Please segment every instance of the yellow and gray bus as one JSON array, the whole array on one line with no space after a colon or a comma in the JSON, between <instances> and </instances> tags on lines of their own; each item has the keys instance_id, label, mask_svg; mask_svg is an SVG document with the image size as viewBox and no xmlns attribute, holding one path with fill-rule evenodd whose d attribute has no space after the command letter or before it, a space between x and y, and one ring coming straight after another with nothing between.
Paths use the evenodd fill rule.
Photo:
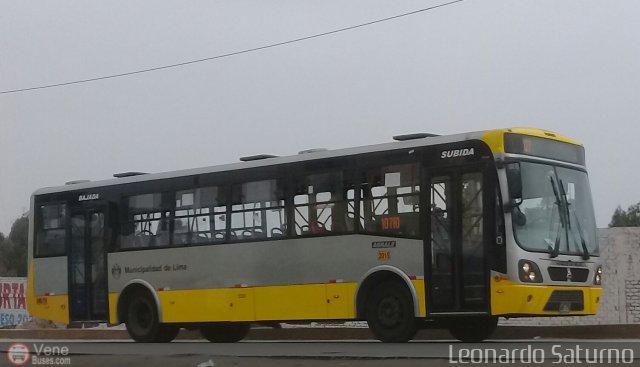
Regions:
<instances>
[{"instance_id":1,"label":"yellow and gray bus","mask_svg":"<svg viewBox=\"0 0 640 367\"><path fill-rule=\"evenodd\" d=\"M396 136L394 142L339 150L314 149L290 156L261 155L241 158L239 163L155 174L129 172L104 181L78 181L34 192L31 202L29 250L28 309L32 316L64 323L105 322L111 324L125 323L130 336L138 342L170 342L181 328L198 329L211 342L235 342L246 336L251 323L336 320L366 320L375 337L386 342L410 341L419 328L445 328L462 341L481 341L491 336L499 317L593 315L597 312L601 294L601 263L583 146L574 140L542 129L511 128L444 136L417 134Z\"/></svg>"}]
</instances>

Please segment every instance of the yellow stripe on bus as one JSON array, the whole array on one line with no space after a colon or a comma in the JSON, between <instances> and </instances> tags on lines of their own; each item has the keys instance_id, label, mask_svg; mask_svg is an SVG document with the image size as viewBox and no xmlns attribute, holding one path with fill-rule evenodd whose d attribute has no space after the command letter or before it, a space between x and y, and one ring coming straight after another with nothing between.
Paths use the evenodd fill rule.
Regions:
<instances>
[{"instance_id":1,"label":"yellow stripe on bus","mask_svg":"<svg viewBox=\"0 0 640 367\"><path fill-rule=\"evenodd\" d=\"M240 288L205 289L187 290L171 290L158 292L159 297L162 308L163 322L243 321L268 320L303 320L326 319L351 319L355 317L353 297L357 283L337 283L335 284L318 284Z\"/></svg>"},{"instance_id":2,"label":"yellow stripe on bus","mask_svg":"<svg viewBox=\"0 0 640 367\"><path fill-rule=\"evenodd\" d=\"M418 280L413 280L411 281L416 291L416 295L418 300L419 312L419 316L421 317L425 317L426 315L426 307L425 286L425 282L422 278Z\"/></svg>"},{"instance_id":3,"label":"yellow stripe on bus","mask_svg":"<svg viewBox=\"0 0 640 367\"><path fill-rule=\"evenodd\" d=\"M109 293L108 297L109 307L109 323L113 324L117 324L118 323L117 310L117 303L119 295L118 293L112 292L114 293Z\"/></svg>"},{"instance_id":4,"label":"yellow stripe on bus","mask_svg":"<svg viewBox=\"0 0 640 367\"><path fill-rule=\"evenodd\" d=\"M56 322L68 324L70 322L68 297L66 294L58 295L35 295L34 278L34 264L31 260L28 270L27 293L27 308L30 316L43 319L50 320Z\"/></svg>"},{"instance_id":5,"label":"yellow stripe on bus","mask_svg":"<svg viewBox=\"0 0 640 367\"><path fill-rule=\"evenodd\" d=\"M355 319L355 295L357 286L357 282L341 283L293 285L254 287L157 291L162 311L162 322L175 323L229 321L284 320L312 320ZM418 300L419 315L424 317L426 313L424 293L424 280L412 280ZM114 324L117 319L117 293L111 293L109 297L110 311L109 321Z\"/></svg>"},{"instance_id":6,"label":"yellow stripe on bus","mask_svg":"<svg viewBox=\"0 0 640 367\"><path fill-rule=\"evenodd\" d=\"M275 320L312 320L355 319L355 295L358 283L354 282L339 283L233 288L178 290L157 291L162 311L162 322L178 322L182 323L195 322ZM29 311L32 316L63 323L69 323L68 295L33 296L32 278L29 278ZM424 280L412 280L418 300L419 316L424 317L426 314ZM118 293L113 292L108 294L109 310L109 323L118 324L117 311Z\"/></svg>"}]
</instances>

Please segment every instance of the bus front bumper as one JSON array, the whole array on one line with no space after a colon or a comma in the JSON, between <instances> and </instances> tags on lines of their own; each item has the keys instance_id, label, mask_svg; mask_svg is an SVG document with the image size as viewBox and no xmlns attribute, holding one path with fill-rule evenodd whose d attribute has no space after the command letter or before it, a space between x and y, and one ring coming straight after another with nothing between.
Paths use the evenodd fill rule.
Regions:
<instances>
[{"instance_id":1,"label":"bus front bumper","mask_svg":"<svg viewBox=\"0 0 640 367\"><path fill-rule=\"evenodd\" d=\"M597 313L601 298L602 288L593 286L566 286L544 285L528 285L516 283L506 280L497 281L492 278L491 285L491 304L492 314L498 316L558 316L581 315L593 315Z\"/></svg>"}]
</instances>

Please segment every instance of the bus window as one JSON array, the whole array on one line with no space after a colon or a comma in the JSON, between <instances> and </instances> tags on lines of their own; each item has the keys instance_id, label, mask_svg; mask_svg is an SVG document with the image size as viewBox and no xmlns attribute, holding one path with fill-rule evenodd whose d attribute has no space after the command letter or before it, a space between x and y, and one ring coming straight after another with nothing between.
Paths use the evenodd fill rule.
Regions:
<instances>
[{"instance_id":1,"label":"bus window","mask_svg":"<svg viewBox=\"0 0 640 367\"><path fill-rule=\"evenodd\" d=\"M170 242L169 229L169 221L171 217L171 204L173 193L154 193L133 196L129 197L127 201L128 206L127 211L127 220L122 231L121 242L120 248L127 248L164 247L169 246Z\"/></svg>"},{"instance_id":2,"label":"bus window","mask_svg":"<svg viewBox=\"0 0 640 367\"><path fill-rule=\"evenodd\" d=\"M354 221L355 200L352 194L350 199L344 189L354 191L352 183L344 182L342 172L327 173L307 175L298 179L295 186L294 207L295 231L296 235L314 235L335 232L341 233L353 231ZM352 210L352 216L347 213Z\"/></svg>"},{"instance_id":3,"label":"bus window","mask_svg":"<svg viewBox=\"0 0 640 367\"><path fill-rule=\"evenodd\" d=\"M416 237L420 235L419 206L420 191L419 180L419 169L417 164L404 164L371 169L365 173L363 197L361 204L364 215L364 232L386 235L398 235Z\"/></svg>"},{"instance_id":4,"label":"bus window","mask_svg":"<svg viewBox=\"0 0 640 367\"><path fill-rule=\"evenodd\" d=\"M35 252L36 256L52 256L65 254L65 234L66 204L54 204L52 205L42 205L40 208L41 225L37 235L37 240Z\"/></svg>"},{"instance_id":5,"label":"bus window","mask_svg":"<svg viewBox=\"0 0 640 367\"><path fill-rule=\"evenodd\" d=\"M176 203L173 224L173 245L181 245L223 242L226 236L226 208L221 191L218 187L206 187L189 190L179 191L176 194Z\"/></svg>"},{"instance_id":6,"label":"bus window","mask_svg":"<svg viewBox=\"0 0 640 367\"><path fill-rule=\"evenodd\" d=\"M358 224L359 228L364 228L364 220L365 216L364 212L364 208L361 204L357 210L356 205L356 188L351 188L347 190L347 220L346 222L347 232L354 232L354 226ZM362 190L360 190L359 198L362 198Z\"/></svg>"},{"instance_id":7,"label":"bus window","mask_svg":"<svg viewBox=\"0 0 640 367\"><path fill-rule=\"evenodd\" d=\"M461 205L462 205L461 218L462 223L461 230L462 235L461 242L462 246L463 290L463 299L465 304L476 304L484 302L484 278L485 274L484 261L484 200L483 195L484 191L483 176L482 172L475 172L462 174L461 181L462 186Z\"/></svg>"},{"instance_id":8,"label":"bus window","mask_svg":"<svg viewBox=\"0 0 640 367\"><path fill-rule=\"evenodd\" d=\"M255 181L233 186L232 192L231 235L231 239L253 239L274 238L283 237L286 233L286 219L284 203L284 190L277 180L265 180L261 181Z\"/></svg>"}]
</instances>

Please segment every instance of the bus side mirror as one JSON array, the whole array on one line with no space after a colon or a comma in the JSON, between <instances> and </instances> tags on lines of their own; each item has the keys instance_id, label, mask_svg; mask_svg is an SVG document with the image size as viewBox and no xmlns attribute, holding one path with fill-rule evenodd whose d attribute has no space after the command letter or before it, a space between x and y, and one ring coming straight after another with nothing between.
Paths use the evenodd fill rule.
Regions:
<instances>
[{"instance_id":1,"label":"bus side mirror","mask_svg":"<svg viewBox=\"0 0 640 367\"><path fill-rule=\"evenodd\" d=\"M522 201L523 194L522 191L522 186L520 166L520 162L515 162L513 163L509 163L505 166L508 185L509 193L511 199L508 205L510 211L513 207L517 207Z\"/></svg>"}]
</instances>

